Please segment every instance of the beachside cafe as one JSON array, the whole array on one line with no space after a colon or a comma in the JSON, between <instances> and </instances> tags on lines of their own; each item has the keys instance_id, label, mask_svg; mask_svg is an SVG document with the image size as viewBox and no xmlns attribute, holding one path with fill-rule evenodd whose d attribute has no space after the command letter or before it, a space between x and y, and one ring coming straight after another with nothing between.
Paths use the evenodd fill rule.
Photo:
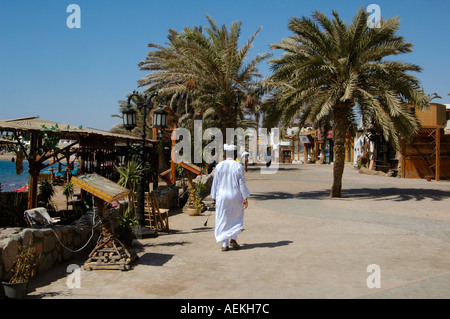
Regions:
<instances>
[{"instance_id":1,"label":"beachside cafe","mask_svg":"<svg viewBox=\"0 0 450 319\"><path fill-rule=\"evenodd\" d=\"M69 173L71 165L76 157L79 163L78 174L96 173L111 180L115 169L115 165L120 166L129 160L131 146L140 144L142 139L136 137L99 130L45 120L38 117L27 117L18 119L0 120L0 135L11 137L17 144L21 154L17 156L17 160L27 160L29 169L28 194L28 209L37 208L38 183L41 172L56 163L64 163ZM158 154L155 146L159 141L146 139L146 155L151 166L158 165Z\"/></svg>"}]
</instances>

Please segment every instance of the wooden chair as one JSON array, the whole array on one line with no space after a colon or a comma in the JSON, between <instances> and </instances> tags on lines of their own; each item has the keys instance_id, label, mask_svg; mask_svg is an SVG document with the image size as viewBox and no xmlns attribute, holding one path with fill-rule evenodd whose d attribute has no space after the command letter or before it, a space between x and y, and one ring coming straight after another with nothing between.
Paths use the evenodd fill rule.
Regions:
<instances>
[{"instance_id":1,"label":"wooden chair","mask_svg":"<svg viewBox=\"0 0 450 319\"><path fill-rule=\"evenodd\" d=\"M146 192L145 195L145 202L144 211L146 214L146 220L147 226L151 229L164 232L169 232L169 222L168 215L169 209L160 209L158 202L154 193L150 193Z\"/></svg>"}]
</instances>

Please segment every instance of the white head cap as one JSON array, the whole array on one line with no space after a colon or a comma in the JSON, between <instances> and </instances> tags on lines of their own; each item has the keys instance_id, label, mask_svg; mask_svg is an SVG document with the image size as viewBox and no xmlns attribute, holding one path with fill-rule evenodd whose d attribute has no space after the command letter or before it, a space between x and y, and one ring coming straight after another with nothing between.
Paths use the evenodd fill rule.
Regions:
<instances>
[{"instance_id":1,"label":"white head cap","mask_svg":"<svg viewBox=\"0 0 450 319\"><path fill-rule=\"evenodd\" d=\"M234 145L230 144L224 144L224 150L227 151L233 151L237 149L238 148Z\"/></svg>"}]
</instances>

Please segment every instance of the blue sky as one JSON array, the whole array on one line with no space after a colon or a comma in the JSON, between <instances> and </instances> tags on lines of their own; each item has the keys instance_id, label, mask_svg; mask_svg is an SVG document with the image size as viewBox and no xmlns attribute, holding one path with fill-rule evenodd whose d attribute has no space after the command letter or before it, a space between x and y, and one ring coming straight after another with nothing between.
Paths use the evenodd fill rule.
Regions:
<instances>
[{"instance_id":1,"label":"blue sky","mask_svg":"<svg viewBox=\"0 0 450 319\"><path fill-rule=\"evenodd\" d=\"M360 7L366 8L369 4L379 4L383 18L400 17L400 34L415 45L414 53L401 56L401 60L420 65L424 72L416 74L428 94L437 93L443 98L437 103L450 103L450 25L449 20L450 0L409 1L395 0L346 1L262 0L170 0L160 1L146 0L0 0L0 120L37 115L48 120L108 130L121 121L109 115L118 113L118 101L137 88L137 80L145 76L145 72L139 70L137 64L144 60L149 50L147 43L165 44L169 28L180 31L186 26L207 25L205 15L209 14L219 24L229 25L234 21L242 21L241 40L245 41L262 25L262 30L255 40L251 55L271 51L269 45L291 35L286 25L291 17L311 16L312 11L319 10L330 16L332 8L336 10L346 22L350 22ZM66 21L71 13L65 12L70 4L78 4L81 10L81 28L68 29ZM270 74L267 64L263 62L260 66L261 73L266 76ZM277 55L281 52L271 52Z\"/></svg>"}]
</instances>

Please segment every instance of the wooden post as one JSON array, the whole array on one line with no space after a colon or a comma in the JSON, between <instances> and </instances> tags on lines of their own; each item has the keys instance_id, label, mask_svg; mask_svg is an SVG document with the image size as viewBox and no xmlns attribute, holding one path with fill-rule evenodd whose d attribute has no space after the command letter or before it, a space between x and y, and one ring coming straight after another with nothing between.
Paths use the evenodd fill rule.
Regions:
<instances>
[{"instance_id":1,"label":"wooden post","mask_svg":"<svg viewBox=\"0 0 450 319\"><path fill-rule=\"evenodd\" d=\"M37 201L38 183L40 170L40 166L37 160L35 155L34 158L29 163L29 167L28 171L29 175L28 188L28 209L37 208ZM38 134L40 133L30 132L30 147L29 154L32 154L36 154L39 147L39 141Z\"/></svg>"},{"instance_id":2,"label":"wooden post","mask_svg":"<svg viewBox=\"0 0 450 319\"><path fill-rule=\"evenodd\" d=\"M193 205L195 197L195 192L194 185L191 173L190 171L186 170L186 174L188 179L188 183L189 191L190 195L188 201L188 206L191 205Z\"/></svg>"},{"instance_id":3,"label":"wooden post","mask_svg":"<svg viewBox=\"0 0 450 319\"><path fill-rule=\"evenodd\" d=\"M308 147L306 146L306 142L304 145L304 163L307 164L308 162Z\"/></svg>"},{"instance_id":4,"label":"wooden post","mask_svg":"<svg viewBox=\"0 0 450 319\"><path fill-rule=\"evenodd\" d=\"M318 136L314 137L314 160L317 162L319 158L318 159L319 148L318 137L316 137Z\"/></svg>"},{"instance_id":5,"label":"wooden post","mask_svg":"<svg viewBox=\"0 0 450 319\"><path fill-rule=\"evenodd\" d=\"M406 142L404 138L401 141L401 178L405 178L406 168Z\"/></svg>"},{"instance_id":6,"label":"wooden post","mask_svg":"<svg viewBox=\"0 0 450 319\"><path fill-rule=\"evenodd\" d=\"M66 153L65 151L66 163L67 163L66 170L66 182L70 182L70 159L71 153L70 155L69 149Z\"/></svg>"},{"instance_id":7,"label":"wooden post","mask_svg":"<svg viewBox=\"0 0 450 319\"><path fill-rule=\"evenodd\" d=\"M94 201L96 208L97 206L98 213L102 220L102 225L101 230L102 228L102 234L103 238L107 238L112 234L111 223L110 219L105 212L106 208L105 202L101 199L95 196Z\"/></svg>"},{"instance_id":8,"label":"wooden post","mask_svg":"<svg viewBox=\"0 0 450 319\"><path fill-rule=\"evenodd\" d=\"M435 179L436 181L440 181L440 152L441 154L440 145L440 128L437 128L436 131L436 164L435 175Z\"/></svg>"},{"instance_id":9,"label":"wooden post","mask_svg":"<svg viewBox=\"0 0 450 319\"><path fill-rule=\"evenodd\" d=\"M28 204L28 209L36 208L37 206L37 197L38 187L39 171L36 172L34 169L30 169L29 172L29 178L28 195L29 199Z\"/></svg>"}]
</instances>

